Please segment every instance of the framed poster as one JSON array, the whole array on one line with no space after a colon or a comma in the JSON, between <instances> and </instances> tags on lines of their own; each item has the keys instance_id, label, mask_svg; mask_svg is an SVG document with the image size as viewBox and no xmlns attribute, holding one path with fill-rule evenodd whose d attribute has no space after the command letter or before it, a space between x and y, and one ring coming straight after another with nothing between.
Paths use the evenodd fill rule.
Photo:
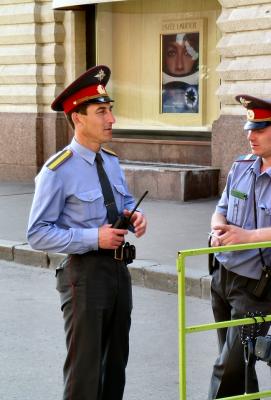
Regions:
<instances>
[{"instance_id":1,"label":"framed poster","mask_svg":"<svg viewBox=\"0 0 271 400\"><path fill-rule=\"evenodd\" d=\"M162 114L196 114L200 113L200 105L202 98L200 79L200 67L202 64L202 41L201 37L202 31L201 21L188 21L180 22L172 22L165 26L167 31L161 34L161 80L160 101Z\"/></svg>"}]
</instances>

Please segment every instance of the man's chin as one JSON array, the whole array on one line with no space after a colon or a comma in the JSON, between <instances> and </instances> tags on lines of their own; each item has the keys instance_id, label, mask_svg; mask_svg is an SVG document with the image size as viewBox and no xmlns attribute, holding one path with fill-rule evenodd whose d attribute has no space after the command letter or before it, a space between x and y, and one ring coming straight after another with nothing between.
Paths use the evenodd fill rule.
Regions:
<instances>
[{"instance_id":1,"label":"man's chin","mask_svg":"<svg viewBox=\"0 0 271 400\"><path fill-rule=\"evenodd\" d=\"M261 156L261 154L260 150L255 148L251 148L251 153L256 156Z\"/></svg>"},{"instance_id":2,"label":"man's chin","mask_svg":"<svg viewBox=\"0 0 271 400\"><path fill-rule=\"evenodd\" d=\"M105 136L109 142L112 138L112 130L108 130L110 129L104 131L105 135Z\"/></svg>"}]
</instances>

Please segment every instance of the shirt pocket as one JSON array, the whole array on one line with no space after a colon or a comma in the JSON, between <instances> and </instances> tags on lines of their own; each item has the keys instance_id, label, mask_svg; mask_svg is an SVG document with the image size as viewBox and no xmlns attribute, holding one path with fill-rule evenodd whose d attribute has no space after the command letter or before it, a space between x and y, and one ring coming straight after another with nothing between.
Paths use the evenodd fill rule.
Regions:
<instances>
[{"instance_id":1,"label":"shirt pocket","mask_svg":"<svg viewBox=\"0 0 271 400\"><path fill-rule=\"evenodd\" d=\"M67 201L67 205L68 211L72 218L76 218L80 221L85 222L92 220L101 218L103 211L104 204L101 190L97 189L94 189L89 191L79 192L74 193Z\"/></svg>"},{"instance_id":2,"label":"shirt pocket","mask_svg":"<svg viewBox=\"0 0 271 400\"><path fill-rule=\"evenodd\" d=\"M267 204L266 202L260 202L258 206L258 219L257 223L258 227L271 227L271 204Z\"/></svg>"},{"instance_id":3,"label":"shirt pocket","mask_svg":"<svg viewBox=\"0 0 271 400\"><path fill-rule=\"evenodd\" d=\"M227 219L229 223L239 226L243 226L242 225L244 221L246 208L247 200L245 199L240 199L233 196L230 196Z\"/></svg>"},{"instance_id":4,"label":"shirt pocket","mask_svg":"<svg viewBox=\"0 0 271 400\"><path fill-rule=\"evenodd\" d=\"M121 212L123 211L124 207L124 199L127 194L127 193L124 186L120 184L113 184L113 187L114 195L118 210Z\"/></svg>"}]
</instances>

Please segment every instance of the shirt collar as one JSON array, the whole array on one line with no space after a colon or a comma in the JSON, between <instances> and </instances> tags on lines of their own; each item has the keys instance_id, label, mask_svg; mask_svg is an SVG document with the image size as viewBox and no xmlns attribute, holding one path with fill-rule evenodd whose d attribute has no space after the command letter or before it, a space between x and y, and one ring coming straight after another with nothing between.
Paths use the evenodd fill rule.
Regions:
<instances>
[{"instance_id":1,"label":"shirt collar","mask_svg":"<svg viewBox=\"0 0 271 400\"><path fill-rule=\"evenodd\" d=\"M257 176L261 175L266 174L271 178L271 167L266 170L262 173L261 172L261 164L262 162L261 157L257 157L257 158L251 166L250 168L255 174Z\"/></svg>"},{"instance_id":2,"label":"shirt collar","mask_svg":"<svg viewBox=\"0 0 271 400\"><path fill-rule=\"evenodd\" d=\"M84 159L88 162L93 165L95 160L96 154L96 153L82 145L78 143L74 137L73 136L70 147L76 152Z\"/></svg>"}]
</instances>

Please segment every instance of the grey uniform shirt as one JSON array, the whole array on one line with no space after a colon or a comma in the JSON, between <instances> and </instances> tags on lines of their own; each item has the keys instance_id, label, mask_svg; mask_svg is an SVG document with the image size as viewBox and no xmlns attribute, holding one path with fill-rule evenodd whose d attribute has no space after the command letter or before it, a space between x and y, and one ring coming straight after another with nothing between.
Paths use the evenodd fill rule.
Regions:
<instances>
[{"instance_id":1,"label":"grey uniform shirt","mask_svg":"<svg viewBox=\"0 0 271 400\"><path fill-rule=\"evenodd\" d=\"M222 214L226 217L228 224L232 224L245 229L255 229L254 201L256 205L257 219L257 228L271 227L271 167L262 173L260 172L261 162L261 158L252 156L250 160L240 159L234 163L229 173L226 185L220 200L216 207L216 212ZM216 258L228 269L240 275L255 279L260 279L262 265L258 249L254 250L250 250L220 253L216 254ZM271 265L271 249L262 249L265 264ZM254 199L254 190L255 192L255 202Z\"/></svg>"}]
</instances>

